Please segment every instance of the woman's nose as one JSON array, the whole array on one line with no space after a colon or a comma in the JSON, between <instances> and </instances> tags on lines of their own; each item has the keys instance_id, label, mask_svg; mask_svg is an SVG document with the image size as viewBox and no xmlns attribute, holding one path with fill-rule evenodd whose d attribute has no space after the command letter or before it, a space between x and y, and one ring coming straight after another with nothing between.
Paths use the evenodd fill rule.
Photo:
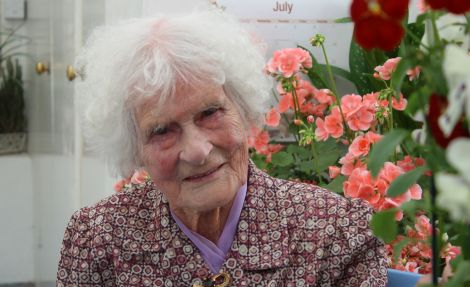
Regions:
<instances>
[{"instance_id":1,"label":"woman's nose","mask_svg":"<svg viewBox=\"0 0 470 287\"><path fill-rule=\"evenodd\" d=\"M182 150L180 153L180 159L189 163L193 165L203 165L210 153L213 147L208 138L204 133L197 130L197 129L193 129L185 135L182 145Z\"/></svg>"}]
</instances>

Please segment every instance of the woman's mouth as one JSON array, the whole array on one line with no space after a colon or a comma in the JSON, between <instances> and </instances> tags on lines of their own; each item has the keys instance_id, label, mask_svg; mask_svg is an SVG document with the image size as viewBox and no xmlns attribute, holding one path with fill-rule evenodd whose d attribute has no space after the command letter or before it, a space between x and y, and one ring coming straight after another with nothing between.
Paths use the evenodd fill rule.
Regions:
<instances>
[{"instance_id":1,"label":"woman's mouth","mask_svg":"<svg viewBox=\"0 0 470 287\"><path fill-rule=\"evenodd\" d=\"M184 181L191 182L197 182L206 180L212 178L216 174L218 170L220 170L223 165L223 164L220 165L214 168L208 170L202 173L194 174L196 175L189 176L183 179Z\"/></svg>"}]
</instances>

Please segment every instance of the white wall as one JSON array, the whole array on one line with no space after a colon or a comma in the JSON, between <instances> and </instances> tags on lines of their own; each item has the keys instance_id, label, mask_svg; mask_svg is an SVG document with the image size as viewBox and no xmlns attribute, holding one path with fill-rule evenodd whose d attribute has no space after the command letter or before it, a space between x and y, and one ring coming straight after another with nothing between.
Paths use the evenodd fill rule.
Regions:
<instances>
[{"instance_id":1,"label":"white wall","mask_svg":"<svg viewBox=\"0 0 470 287\"><path fill-rule=\"evenodd\" d=\"M34 279L33 256L34 233L33 220L33 192L31 159L27 154L0 156L0 228L1 232L0 237L0 284L16 282L32 282Z\"/></svg>"}]
</instances>

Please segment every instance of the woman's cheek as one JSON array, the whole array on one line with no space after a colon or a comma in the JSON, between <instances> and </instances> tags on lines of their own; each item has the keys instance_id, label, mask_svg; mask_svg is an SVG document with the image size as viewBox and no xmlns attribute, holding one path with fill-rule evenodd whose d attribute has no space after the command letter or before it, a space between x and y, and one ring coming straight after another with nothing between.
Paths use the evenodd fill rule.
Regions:
<instances>
[{"instance_id":1,"label":"woman's cheek","mask_svg":"<svg viewBox=\"0 0 470 287\"><path fill-rule=\"evenodd\" d=\"M147 148L146 155L147 153L147 159L145 163L148 171L153 179L156 180L159 178L166 178L173 174L176 164L177 160L177 156L175 152L170 150L163 150L157 145L154 144Z\"/></svg>"}]
</instances>

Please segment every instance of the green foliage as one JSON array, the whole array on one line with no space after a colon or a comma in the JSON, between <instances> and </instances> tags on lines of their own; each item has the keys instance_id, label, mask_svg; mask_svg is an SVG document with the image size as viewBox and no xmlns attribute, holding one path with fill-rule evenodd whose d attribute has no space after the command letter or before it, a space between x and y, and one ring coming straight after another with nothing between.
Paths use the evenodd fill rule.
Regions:
<instances>
[{"instance_id":1,"label":"green foliage","mask_svg":"<svg viewBox=\"0 0 470 287\"><path fill-rule=\"evenodd\" d=\"M327 189L339 194L343 194L343 184L346 178L342 175L338 175L337 177L333 179L330 183L325 186Z\"/></svg>"},{"instance_id":2,"label":"green foliage","mask_svg":"<svg viewBox=\"0 0 470 287\"><path fill-rule=\"evenodd\" d=\"M456 287L467 286L469 285L463 283L467 283L470 282L470 261L462 261L459 265L453 276L451 278L445 285L447 287Z\"/></svg>"},{"instance_id":3,"label":"green foliage","mask_svg":"<svg viewBox=\"0 0 470 287\"><path fill-rule=\"evenodd\" d=\"M384 60L386 59L383 52L377 52L367 51L362 48L353 41L351 41L349 56L349 64L352 81L354 83L359 94L363 95L368 93L375 92L380 90L385 87L378 81L372 77L373 72L375 67L379 65L383 64Z\"/></svg>"},{"instance_id":4,"label":"green foliage","mask_svg":"<svg viewBox=\"0 0 470 287\"><path fill-rule=\"evenodd\" d=\"M379 171L383 165L390 157L397 147L409 133L408 131L401 129L395 129L389 133L384 136L380 141L373 146L370 155L369 163L369 167L373 176L375 177L378 175Z\"/></svg>"},{"instance_id":5,"label":"green foliage","mask_svg":"<svg viewBox=\"0 0 470 287\"><path fill-rule=\"evenodd\" d=\"M423 175L427 168L428 167L418 167L410 171L399 176L392 182L387 191L387 195L391 197L395 197L400 195L406 192L411 186L417 182L419 178Z\"/></svg>"},{"instance_id":6,"label":"green foliage","mask_svg":"<svg viewBox=\"0 0 470 287\"><path fill-rule=\"evenodd\" d=\"M1 32L0 35L4 37L4 41L0 43L0 133L8 133L25 132L26 128L26 118L24 112L25 107L22 75L22 69L16 56L26 56L17 50L27 43L27 38L15 34L18 28L12 29L7 32Z\"/></svg>"},{"instance_id":7,"label":"green foliage","mask_svg":"<svg viewBox=\"0 0 470 287\"><path fill-rule=\"evenodd\" d=\"M282 151L275 154L273 154L271 163L279 166L284 167L291 165L294 161L294 159L291 154Z\"/></svg>"},{"instance_id":8,"label":"green foliage","mask_svg":"<svg viewBox=\"0 0 470 287\"><path fill-rule=\"evenodd\" d=\"M395 239L397 235L398 229L397 224L395 220L395 214L396 210L391 209L374 214L372 219L370 223L372 229L375 235L381 238L384 242L389 243Z\"/></svg>"},{"instance_id":9,"label":"green foliage","mask_svg":"<svg viewBox=\"0 0 470 287\"><path fill-rule=\"evenodd\" d=\"M1 78L0 79L0 133L7 133L24 132L26 128L26 119L24 113L23 80L22 82L22 69L17 60L13 63L12 58L7 58L5 62L5 67L0 67Z\"/></svg>"}]
</instances>

